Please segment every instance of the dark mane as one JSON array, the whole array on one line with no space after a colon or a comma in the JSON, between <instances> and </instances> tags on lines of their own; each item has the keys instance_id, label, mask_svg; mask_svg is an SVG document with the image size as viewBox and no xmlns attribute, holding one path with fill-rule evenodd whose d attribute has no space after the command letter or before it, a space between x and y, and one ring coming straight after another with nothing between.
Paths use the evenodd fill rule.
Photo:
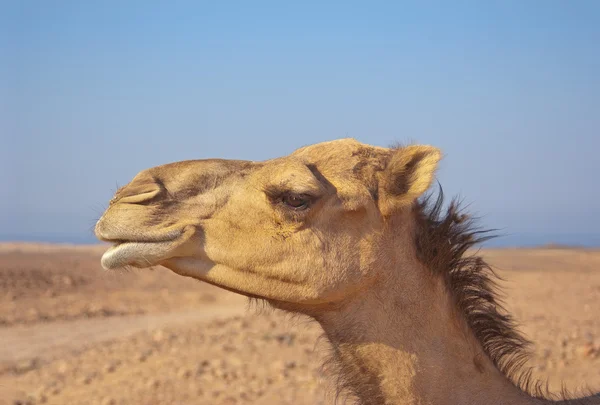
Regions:
<instances>
[{"instance_id":1,"label":"dark mane","mask_svg":"<svg viewBox=\"0 0 600 405\"><path fill-rule=\"evenodd\" d=\"M475 254L467 254L468 250L479 244L495 237L492 230L484 230L477 225L476 220L463 213L459 201L454 198L445 209L443 191L440 185L437 199L430 194L417 202L414 207L417 224L415 235L415 242L419 259L435 274L443 278L459 313L461 314L493 364L519 388L533 396L542 397L541 384L531 379L531 369L524 367L529 357L530 342L520 334L513 319L504 309L498 298L497 276L489 265L483 258Z\"/></svg>"}]
</instances>

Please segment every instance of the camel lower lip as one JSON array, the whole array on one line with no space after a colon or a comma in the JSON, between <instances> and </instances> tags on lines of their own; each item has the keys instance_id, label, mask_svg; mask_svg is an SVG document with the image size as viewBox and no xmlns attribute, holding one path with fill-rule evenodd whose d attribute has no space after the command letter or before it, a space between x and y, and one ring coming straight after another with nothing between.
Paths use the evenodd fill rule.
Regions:
<instances>
[{"instance_id":1,"label":"camel lower lip","mask_svg":"<svg viewBox=\"0 0 600 405\"><path fill-rule=\"evenodd\" d=\"M164 259L166 254L169 252L172 241L165 241L161 242L124 242L116 244L107 250L103 255L101 259L101 264L104 269L108 270L112 270L129 266L144 268L153 266L159 259Z\"/></svg>"}]
</instances>

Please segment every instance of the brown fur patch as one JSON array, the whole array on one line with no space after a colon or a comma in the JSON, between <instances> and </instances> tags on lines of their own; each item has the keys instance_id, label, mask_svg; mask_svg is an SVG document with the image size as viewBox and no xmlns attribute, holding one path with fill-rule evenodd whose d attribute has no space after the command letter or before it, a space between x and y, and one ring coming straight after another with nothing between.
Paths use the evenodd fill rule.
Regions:
<instances>
[{"instance_id":1,"label":"brown fur patch","mask_svg":"<svg viewBox=\"0 0 600 405\"><path fill-rule=\"evenodd\" d=\"M359 161L353 166L352 171L355 176L363 181L368 190L375 202L377 202L379 198L379 185L376 173L383 171L385 169L390 153L383 153L367 147L361 147L352 154L353 157L358 157Z\"/></svg>"}]
</instances>

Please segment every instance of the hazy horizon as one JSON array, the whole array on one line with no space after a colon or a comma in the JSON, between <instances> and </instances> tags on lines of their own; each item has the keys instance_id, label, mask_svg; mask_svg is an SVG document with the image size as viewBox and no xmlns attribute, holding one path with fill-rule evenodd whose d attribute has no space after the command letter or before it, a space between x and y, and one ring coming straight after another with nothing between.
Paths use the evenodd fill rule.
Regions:
<instances>
[{"instance_id":1,"label":"hazy horizon","mask_svg":"<svg viewBox=\"0 0 600 405\"><path fill-rule=\"evenodd\" d=\"M503 234L500 232L496 238L481 244L482 247L540 247L552 245L572 247L591 248L596 248L600 247L600 234L530 234L526 233L512 234ZM53 234L28 236L30 235L4 235L0 236L0 243L12 243L10 242L65 244L83 245L96 244L105 244L97 239L90 231L90 235L57 235Z\"/></svg>"},{"instance_id":2,"label":"hazy horizon","mask_svg":"<svg viewBox=\"0 0 600 405\"><path fill-rule=\"evenodd\" d=\"M461 195L484 227L500 229L502 236L489 245L541 245L550 243L600 246L600 225L598 184L600 139L600 2L529 2L507 1L435 3L383 2L365 4L305 2L301 4L266 2L233 4L117 2L22 2L0 5L0 178L4 192L0 201L0 241L17 240L94 243L92 229L118 185L124 185L141 169L177 160L212 158L263 160L288 154L304 145L347 136L379 147L405 141L434 144L446 153L437 176L447 196Z\"/></svg>"}]
</instances>

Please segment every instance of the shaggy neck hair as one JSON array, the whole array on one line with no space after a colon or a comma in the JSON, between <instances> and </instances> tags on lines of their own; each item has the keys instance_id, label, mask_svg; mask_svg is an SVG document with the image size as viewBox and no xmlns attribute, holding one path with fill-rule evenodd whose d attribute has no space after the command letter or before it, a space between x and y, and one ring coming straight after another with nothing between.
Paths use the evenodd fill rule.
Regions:
<instances>
[{"instance_id":1,"label":"shaggy neck hair","mask_svg":"<svg viewBox=\"0 0 600 405\"><path fill-rule=\"evenodd\" d=\"M412 209L416 224L413 237L418 260L422 263L437 277L442 278L453 302L457 315L462 317L492 363L518 388L536 398L547 399L547 390L543 390L540 382L534 380L531 375L532 369L524 367L530 355L529 348L532 344L517 331L515 321L504 309L498 298L497 276L489 265L480 256L467 253L474 246L494 238L493 230L485 230L478 227L475 219L463 213L458 200L454 199L444 209L444 195L441 185L435 198L432 193L423 197L414 203ZM330 357L326 360L325 365L332 368L337 376L336 387L336 399L349 393L360 399L359 403L384 403L385 399L376 381L365 384L364 375L358 370L346 366L339 348L334 343ZM364 398L368 398L373 402L364 402Z\"/></svg>"},{"instance_id":2,"label":"shaggy neck hair","mask_svg":"<svg viewBox=\"0 0 600 405\"><path fill-rule=\"evenodd\" d=\"M458 199L453 199L445 210L443 189L438 183L439 191L436 199L430 194L414 204L413 209L417 223L414 239L418 258L435 275L442 278L459 314L461 315L491 361L516 387L534 398L553 401L560 401L564 405L588 404L590 399L599 398L600 393L594 393L590 390L583 390L580 394L589 398L577 398L563 386L562 390L557 394L549 392L548 383L532 378L532 367L525 367L530 355L531 343L517 330L515 321L506 311L499 299L499 289L496 281L500 279L489 265L478 254L470 255L466 252L477 245L495 237L490 230L479 228L476 219L462 212Z\"/></svg>"},{"instance_id":3,"label":"shaggy neck hair","mask_svg":"<svg viewBox=\"0 0 600 405\"><path fill-rule=\"evenodd\" d=\"M454 198L444 210L444 194L440 185L439 192L434 200L431 194L416 203L413 208L417 224L414 239L419 260L437 276L442 278L459 314L461 314L484 351L493 363L513 384L534 397L543 398L540 382L535 382L531 377L531 368L524 368L530 354L529 350L531 343L520 334L513 319L505 310L498 298L497 276L489 265L482 257L475 255L468 255L467 251L478 244L494 238L493 231L481 229L477 224L475 219L462 212L459 201Z\"/></svg>"}]
</instances>

